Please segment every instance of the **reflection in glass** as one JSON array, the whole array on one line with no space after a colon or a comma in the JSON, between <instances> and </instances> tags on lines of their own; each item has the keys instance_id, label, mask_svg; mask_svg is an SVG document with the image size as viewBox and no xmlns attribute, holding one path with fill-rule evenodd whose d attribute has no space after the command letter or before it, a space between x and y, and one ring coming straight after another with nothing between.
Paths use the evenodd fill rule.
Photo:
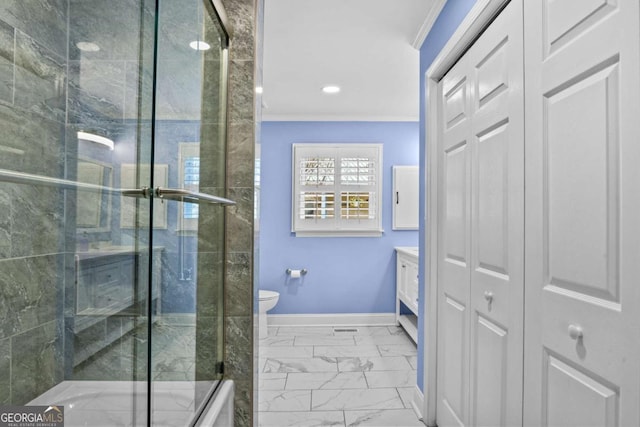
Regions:
<instances>
[{"instance_id":1,"label":"reflection in glass","mask_svg":"<svg viewBox=\"0 0 640 427\"><path fill-rule=\"evenodd\" d=\"M225 158L226 48L228 41L209 0L62 0L6 2L0 9L0 124L3 134L0 149L0 405L65 405L65 426L96 425L188 425L222 377L222 300L224 261L224 207L156 198L151 190L142 198L143 189L182 188L224 197ZM120 189L139 189L138 194L124 193Z\"/></svg>"},{"instance_id":2,"label":"reflection in glass","mask_svg":"<svg viewBox=\"0 0 640 427\"><path fill-rule=\"evenodd\" d=\"M79 229L84 228L93 229L90 231L107 231L110 226L111 202L111 198L109 193L105 191L78 191L77 196L76 224ZM112 186L112 174L113 168L109 165L88 159L79 159L77 167L77 178L78 182L96 185L108 188Z\"/></svg>"}]
</instances>

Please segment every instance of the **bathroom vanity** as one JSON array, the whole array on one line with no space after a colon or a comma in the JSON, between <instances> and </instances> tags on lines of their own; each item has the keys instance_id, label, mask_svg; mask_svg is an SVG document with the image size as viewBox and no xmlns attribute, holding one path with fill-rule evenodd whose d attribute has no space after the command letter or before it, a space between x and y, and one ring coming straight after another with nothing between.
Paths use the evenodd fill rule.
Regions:
<instances>
[{"instance_id":1,"label":"bathroom vanity","mask_svg":"<svg viewBox=\"0 0 640 427\"><path fill-rule=\"evenodd\" d=\"M419 281L418 276L419 272L418 247L396 247L397 268L396 281L396 323L402 326L413 340L417 344L418 306L418 297Z\"/></svg>"},{"instance_id":2,"label":"bathroom vanity","mask_svg":"<svg viewBox=\"0 0 640 427\"><path fill-rule=\"evenodd\" d=\"M74 365L77 365L119 339L135 327L135 318L146 315L149 303L153 305L156 315L160 310L160 286L155 286L152 291L151 301L147 301L146 292L148 280L147 268L139 268L150 264L148 250L135 251L128 247L112 247L78 252L75 256L76 268L76 307L73 326L76 348ZM153 272L153 283L161 284L161 265L162 247L154 247L152 258ZM143 284L136 288L135 283Z\"/></svg>"}]
</instances>

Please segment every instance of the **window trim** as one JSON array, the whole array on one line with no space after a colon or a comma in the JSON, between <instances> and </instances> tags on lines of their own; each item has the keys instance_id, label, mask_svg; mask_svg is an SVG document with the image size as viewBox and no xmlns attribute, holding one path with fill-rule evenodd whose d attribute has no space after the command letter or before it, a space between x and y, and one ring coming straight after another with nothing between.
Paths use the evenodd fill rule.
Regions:
<instances>
[{"instance_id":1,"label":"window trim","mask_svg":"<svg viewBox=\"0 0 640 427\"><path fill-rule=\"evenodd\" d=\"M382 194L384 174L383 169L383 144L378 143L292 143L291 200L291 231L297 237L381 237L384 231L382 227L383 199ZM335 165L334 180L332 186L314 186L319 192L323 191L332 192L334 196L335 212L332 225L325 223L315 229L311 224L312 222L299 219L300 195L304 186L300 182L301 169L300 162L302 157L314 151L318 157L329 155L335 158ZM347 191L370 191L375 198L374 217L365 224L359 221L359 227L348 226L350 221L355 221L341 218L341 193ZM340 159L344 157L356 157L358 156L367 156L375 160L375 184L366 188L359 188L355 185L342 184L340 172Z\"/></svg>"},{"instance_id":2,"label":"window trim","mask_svg":"<svg viewBox=\"0 0 640 427\"><path fill-rule=\"evenodd\" d=\"M178 184L179 188L186 188L185 181L185 169L184 162L186 158L192 157L196 157L200 158L200 142L193 141L195 142L179 142L178 159ZM177 231L181 233L193 233L198 231L198 217L194 218L184 218L184 211L185 203L178 203L178 212ZM195 191L199 191L199 183L197 186L193 186L188 189Z\"/></svg>"}]
</instances>

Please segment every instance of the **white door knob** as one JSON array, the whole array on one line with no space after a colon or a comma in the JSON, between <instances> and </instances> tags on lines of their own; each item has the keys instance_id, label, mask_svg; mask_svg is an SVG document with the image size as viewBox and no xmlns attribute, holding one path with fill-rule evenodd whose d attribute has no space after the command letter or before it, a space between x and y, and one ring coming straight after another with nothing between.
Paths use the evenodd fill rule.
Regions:
<instances>
[{"instance_id":1,"label":"white door knob","mask_svg":"<svg viewBox=\"0 0 640 427\"><path fill-rule=\"evenodd\" d=\"M488 291L485 291L484 293L484 297L486 301L491 302L492 302L494 296L492 292Z\"/></svg>"},{"instance_id":2,"label":"white door knob","mask_svg":"<svg viewBox=\"0 0 640 427\"><path fill-rule=\"evenodd\" d=\"M573 324L570 324L568 328L568 332L571 339L577 340L582 338L583 336L583 331L581 326Z\"/></svg>"}]
</instances>

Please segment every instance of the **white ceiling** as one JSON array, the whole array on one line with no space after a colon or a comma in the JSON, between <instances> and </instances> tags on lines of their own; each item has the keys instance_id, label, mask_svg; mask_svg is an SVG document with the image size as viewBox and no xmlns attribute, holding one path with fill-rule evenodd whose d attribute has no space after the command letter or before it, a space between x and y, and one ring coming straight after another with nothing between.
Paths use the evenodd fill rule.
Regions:
<instances>
[{"instance_id":1,"label":"white ceiling","mask_svg":"<svg viewBox=\"0 0 640 427\"><path fill-rule=\"evenodd\" d=\"M413 45L419 45L442 5L443 0L265 0L263 80L263 120L314 120L417 121L419 105L419 52ZM321 88L329 84L338 85L342 89L339 94L329 95L322 93Z\"/></svg>"}]
</instances>

